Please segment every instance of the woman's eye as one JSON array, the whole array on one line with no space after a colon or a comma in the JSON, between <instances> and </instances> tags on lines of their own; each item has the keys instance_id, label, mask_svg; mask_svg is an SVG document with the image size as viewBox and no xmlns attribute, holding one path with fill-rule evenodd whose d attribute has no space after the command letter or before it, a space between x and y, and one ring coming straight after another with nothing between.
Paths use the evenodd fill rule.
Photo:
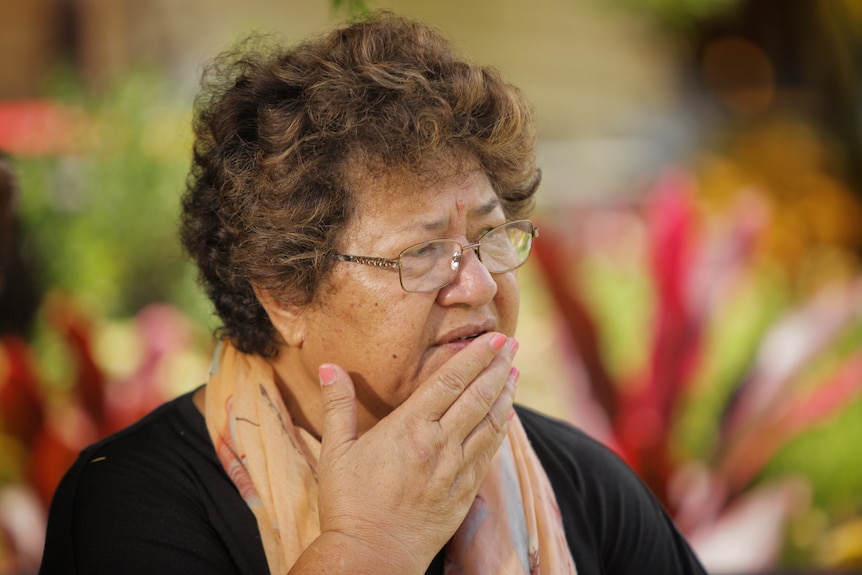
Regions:
<instances>
[{"instance_id":1,"label":"woman's eye","mask_svg":"<svg viewBox=\"0 0 862 575\"><path fill-rule=\"evenodd\" d=\"M432 242L415 248L405 255L412 257L435 257L440 253L442 245L438 243Z\"/></svg>"},{"instance_id":2,"label":"woman's eye","mask_svg":"<svg viewBox=\"0 0 862 575\"><path fill-rule=\"evenodd\" d=\"M473 239L470 239L470 244L478 241L482 238L489 232L500 226L496 226L490 226L484 227L478 231L478 233L474 235Z\"/></svg>"}]
</instances>

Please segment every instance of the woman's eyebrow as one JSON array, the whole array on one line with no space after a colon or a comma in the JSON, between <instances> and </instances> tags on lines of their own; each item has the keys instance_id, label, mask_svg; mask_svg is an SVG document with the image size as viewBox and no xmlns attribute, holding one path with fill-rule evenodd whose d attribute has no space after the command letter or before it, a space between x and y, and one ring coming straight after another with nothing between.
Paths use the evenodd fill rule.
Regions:
<instances>
[{"instance_id":1,"label":"woman's eyebrow","mask_svg":"<svg viewBox=\"0 0 862 575\"><path fill-rule=\"evenodd\" d=\"M468 213L468 217L473 219L485 217L491 214L500 206L500 199L495 197L483 204L471 209ZM418 225L414 224L407 225L399 231L405 231L418 227L429 232L439 232L446 229L449 224L449 218L442 218L437 220L428 221Z\"/></svg>"},{"instance_id":2,"label":"woman's eyebrow","mask_svg":"<svg viewBox=\"0 0 862 575\"><path fill-rule=\"evenodd\" d=\"M469 217L483 217L488 215L495 211L499 207L501 202L498 197L494 197L487 202L473 209L469 213Z\"/></svg>"}]
</instances>

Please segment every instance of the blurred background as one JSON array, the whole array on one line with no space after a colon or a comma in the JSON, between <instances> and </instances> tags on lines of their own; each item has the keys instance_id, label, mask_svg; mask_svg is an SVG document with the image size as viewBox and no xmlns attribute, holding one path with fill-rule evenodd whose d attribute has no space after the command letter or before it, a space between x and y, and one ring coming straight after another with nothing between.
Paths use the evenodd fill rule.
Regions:
<instances>
[{"instance_id":1,"label":"blurred background","mask_svg":"<svg viewBox=\"0 0 862 575\"><path fill-rule=\"evenodd\" d=\"M542 232L523 274L519 401L576 424L614 448L650 484L712 573L862 571L862 78L862 0L433 0L244 0L0 0L0 538L0 573L34 573L40 559L47 505L59 478L83 446L132 422L158 404L204 382L216 322L175 237L179 199L189 163L191 105L203 62L253 30L273 33L292 43L366 9L385 8L426 21L443 31L467 58L495 66L526 92L538 114L543 185L535 218Z\"/></svg>"}]
</instances>

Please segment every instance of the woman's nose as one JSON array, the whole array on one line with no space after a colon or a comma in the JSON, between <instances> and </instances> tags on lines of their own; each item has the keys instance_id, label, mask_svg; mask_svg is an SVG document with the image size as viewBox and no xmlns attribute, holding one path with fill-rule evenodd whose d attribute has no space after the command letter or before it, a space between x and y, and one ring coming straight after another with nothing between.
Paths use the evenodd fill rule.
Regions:
<instances>
[{"instance_id":1,"label":"woman's nose","mask_svg":"<svg viewBox=\"0 0 862 575\"><path fill-rule=\"evenodd\" d=\"M489 303L497 293L497 284L493 276L481 261L473 249L467 249L462 252L462 256L457 274L453 282L441 288L438 297L438 302L442 305L451 305L463 303L473 306L479 306Z\"/></svg>"}]
</instances>

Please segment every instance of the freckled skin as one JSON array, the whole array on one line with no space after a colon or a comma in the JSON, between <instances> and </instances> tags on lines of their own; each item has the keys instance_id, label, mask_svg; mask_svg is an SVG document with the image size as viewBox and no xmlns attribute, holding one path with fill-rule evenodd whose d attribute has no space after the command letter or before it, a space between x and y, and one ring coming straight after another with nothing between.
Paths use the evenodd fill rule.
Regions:
<instances>
[{"instance_id":1,"label":"freckled skin","mask_svg":"<svg viewBox=\"0 0 862 575\"><path fill-rule=\"evenodd\" d=\"M322 415L317 369L321 363L337 363L346 369L356 385L359 432L364 432L408 398L413 391L455 353L450 346L439 345L446 334L461 327L492 323L494 330L514 336L520 296L515 272L491 275L472 251L467 251L455 282L434 292L420 294L403 292L396 271L344 262L337 264L318 301L302 310L295 319L285 319L264 302L272 320L287 342L273 363L281 382L290 392L285 394L292 413L303 413L297 422L317 435L321 427ZM407 246L430 239L451 238L465 244L476 240L485 230L507 221L498 203L489 214L479 210L495 201L496 195L484 173L477 170L435 183L432 187L393 193L382 180L373 184L361 194L355 219L347 227L341 253L394 258Z\"/></svg>"}]
</instances>

